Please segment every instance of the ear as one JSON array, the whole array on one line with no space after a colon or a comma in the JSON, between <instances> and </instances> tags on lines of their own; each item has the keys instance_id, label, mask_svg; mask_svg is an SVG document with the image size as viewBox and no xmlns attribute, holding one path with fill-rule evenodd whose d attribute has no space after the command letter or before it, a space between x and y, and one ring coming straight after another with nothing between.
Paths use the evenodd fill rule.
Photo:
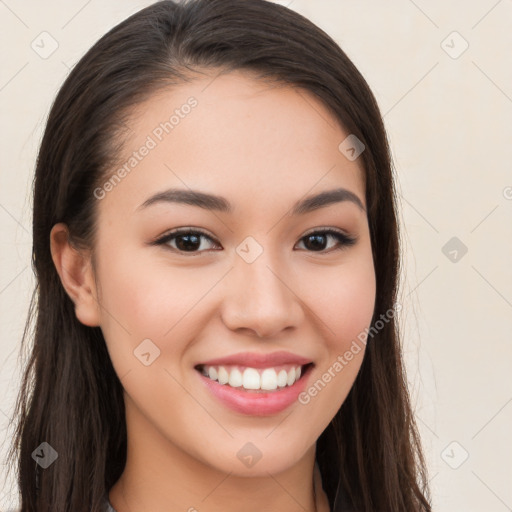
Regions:
<instances>
[{"instance_id":1,"label":"ear","mask_svg":"<svg viewBox=\"0 0 512 512\"><path fill-rule=\"evenodd\" d=\"M75 305L75 313L77 318L82 324L93 327L100 325L100 309L97 297L97 293L91 261L91 255L89 251L85 252L79 250L73 246L69 238L69 231L66 224L60 223L53 226L50 235L50 245L52 258L60 279L65 290Z\"/></svg>"}]
</instances>

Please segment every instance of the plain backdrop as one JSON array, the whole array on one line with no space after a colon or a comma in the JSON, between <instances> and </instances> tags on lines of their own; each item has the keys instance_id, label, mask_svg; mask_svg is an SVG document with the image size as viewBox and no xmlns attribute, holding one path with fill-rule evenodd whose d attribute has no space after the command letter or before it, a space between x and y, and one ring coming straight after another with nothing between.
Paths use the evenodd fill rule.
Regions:
<instances>
[{"instance_id":1,"label":"plain backdrop","mask_svg":"<svg viewBox=\"0 0 512 512\"><path fill-rule=\"evenodd\" d=\"M396 169L402 235L403 267L400 296L403 307L400 317L409 383L428 462L436 512L502 512L512 509L512 377L512 264L512 0L484 0L463 2L436 0L364 0L288 0L279 2L309 18L334 38L358 67L373 90L383 114ZM71 68L99 37L120 21L152 2L141 0L46 0L0 0L1 75L0 80L1 135L0 230L0 417L2 461L13 434L8 425L19 384L22 360L18 361L20 342L34 283L31 266L31 188L35 159L49 109L58 89ZM16 485L3 464L0 474L0 512L17 506Z\"/></svg>"}]
</instances>

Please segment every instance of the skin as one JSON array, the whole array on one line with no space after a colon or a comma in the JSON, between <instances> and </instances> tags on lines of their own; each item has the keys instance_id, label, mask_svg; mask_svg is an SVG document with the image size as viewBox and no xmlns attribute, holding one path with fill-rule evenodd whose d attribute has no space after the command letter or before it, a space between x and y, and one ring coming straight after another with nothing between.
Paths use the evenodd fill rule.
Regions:
<instances>
[{"instance_id":1,"label":"skin","mask_svg":"<svg viewBox=\"0 0 512 512\"><path fill-rule=\"evenodd\" d=\"M153 96L134 111L129 126L131 130L119 161L122 165L156 127L193 95L199 104L120 182L98 202L98 229L93 252L75 249L68 241L66 225L56 224L51 235L53 258L63 284L75 304L77 318L86 325L101 327L116 372L124 386L128 440L127 464L121 477L108 494L117 512L195 510L213 512L279 510L285 512L330 510L321 487L313 490L315 443L348 395L364 356L364 348L306 405L296 402L282 413L261 417L239 414L222 405L202 384L194 366L202 361L241 352L271 353L282 349L309 358L315 365L308 382L315 383L371 322L375 298L375 277L366 211L346 200L294 217L287 214L298 199L340 186L354 192L366 209L364 175L360 158L350 162L337 147L348 135L318 99L306 91L282 85L273 87L241 72L230 72L213 78L213 74ZM233 205L233 213L210 212L196 206L161 202L139 209L150 196L172 187L195 190L224 196ZM178 251L176 239L167 245L150 245L151 241L178 227L198 228L209 233L195 253ZM322 252L303 241L307 232L333 227L357 238L355 245L334 251L339 241L327 235ZM147 338L160 349L160 355L147 367L134 356L134 350ZM264 250L250 265L234 250L250 235ZM261 459L249 469L235 455L249 441L262 453Z\"/></svg>"}]
</instances>

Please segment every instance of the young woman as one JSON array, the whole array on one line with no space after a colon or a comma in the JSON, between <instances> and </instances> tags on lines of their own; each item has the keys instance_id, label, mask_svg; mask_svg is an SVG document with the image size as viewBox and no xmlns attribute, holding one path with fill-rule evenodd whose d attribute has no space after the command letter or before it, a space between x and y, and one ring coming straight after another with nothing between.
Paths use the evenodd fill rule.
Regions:
<instances>
[{"instance_id":1,"label":"young woman","mask_svg":"<svg viewBox=\"0 0 512 512\"><path fill-rule=\"evenodd\" d=\"M52 106L37 163L34 192L33 259L38 284L33 347L17 405L17 433L11 456L16 455L23 512L170 511L430 511L423 458L406 387L395 318L399 252L391 160L381 116L369 86L342 50L323 31L290 9L261 0L160 1L126 19L97 42L72 70Z\"/></svg>"}]
</instances>

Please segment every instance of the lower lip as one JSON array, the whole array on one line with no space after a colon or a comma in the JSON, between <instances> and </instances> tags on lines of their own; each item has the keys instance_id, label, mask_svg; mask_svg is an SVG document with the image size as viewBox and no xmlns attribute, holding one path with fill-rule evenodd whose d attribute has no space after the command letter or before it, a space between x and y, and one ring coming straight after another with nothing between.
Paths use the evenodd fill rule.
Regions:
<instances>
[{"instance_id":1,"label":"lower lip","mask_svg":"<svg viewBox=\"0 0 512 512\"><path fill-rule=\"evenodd\" d=\"M307 378L312 367L308 367L300 379L291 386L287 386L283 389L269 392L258 392L244 391L243 388L234 388L228 385L222 385L198 372L198 374L206 386L213 394L217 398L230 409L243 414L255 416L265 416L279 413L291 406L296 401L298 401L298 397L305 387Z\"/></svg>"}]
</instances>

